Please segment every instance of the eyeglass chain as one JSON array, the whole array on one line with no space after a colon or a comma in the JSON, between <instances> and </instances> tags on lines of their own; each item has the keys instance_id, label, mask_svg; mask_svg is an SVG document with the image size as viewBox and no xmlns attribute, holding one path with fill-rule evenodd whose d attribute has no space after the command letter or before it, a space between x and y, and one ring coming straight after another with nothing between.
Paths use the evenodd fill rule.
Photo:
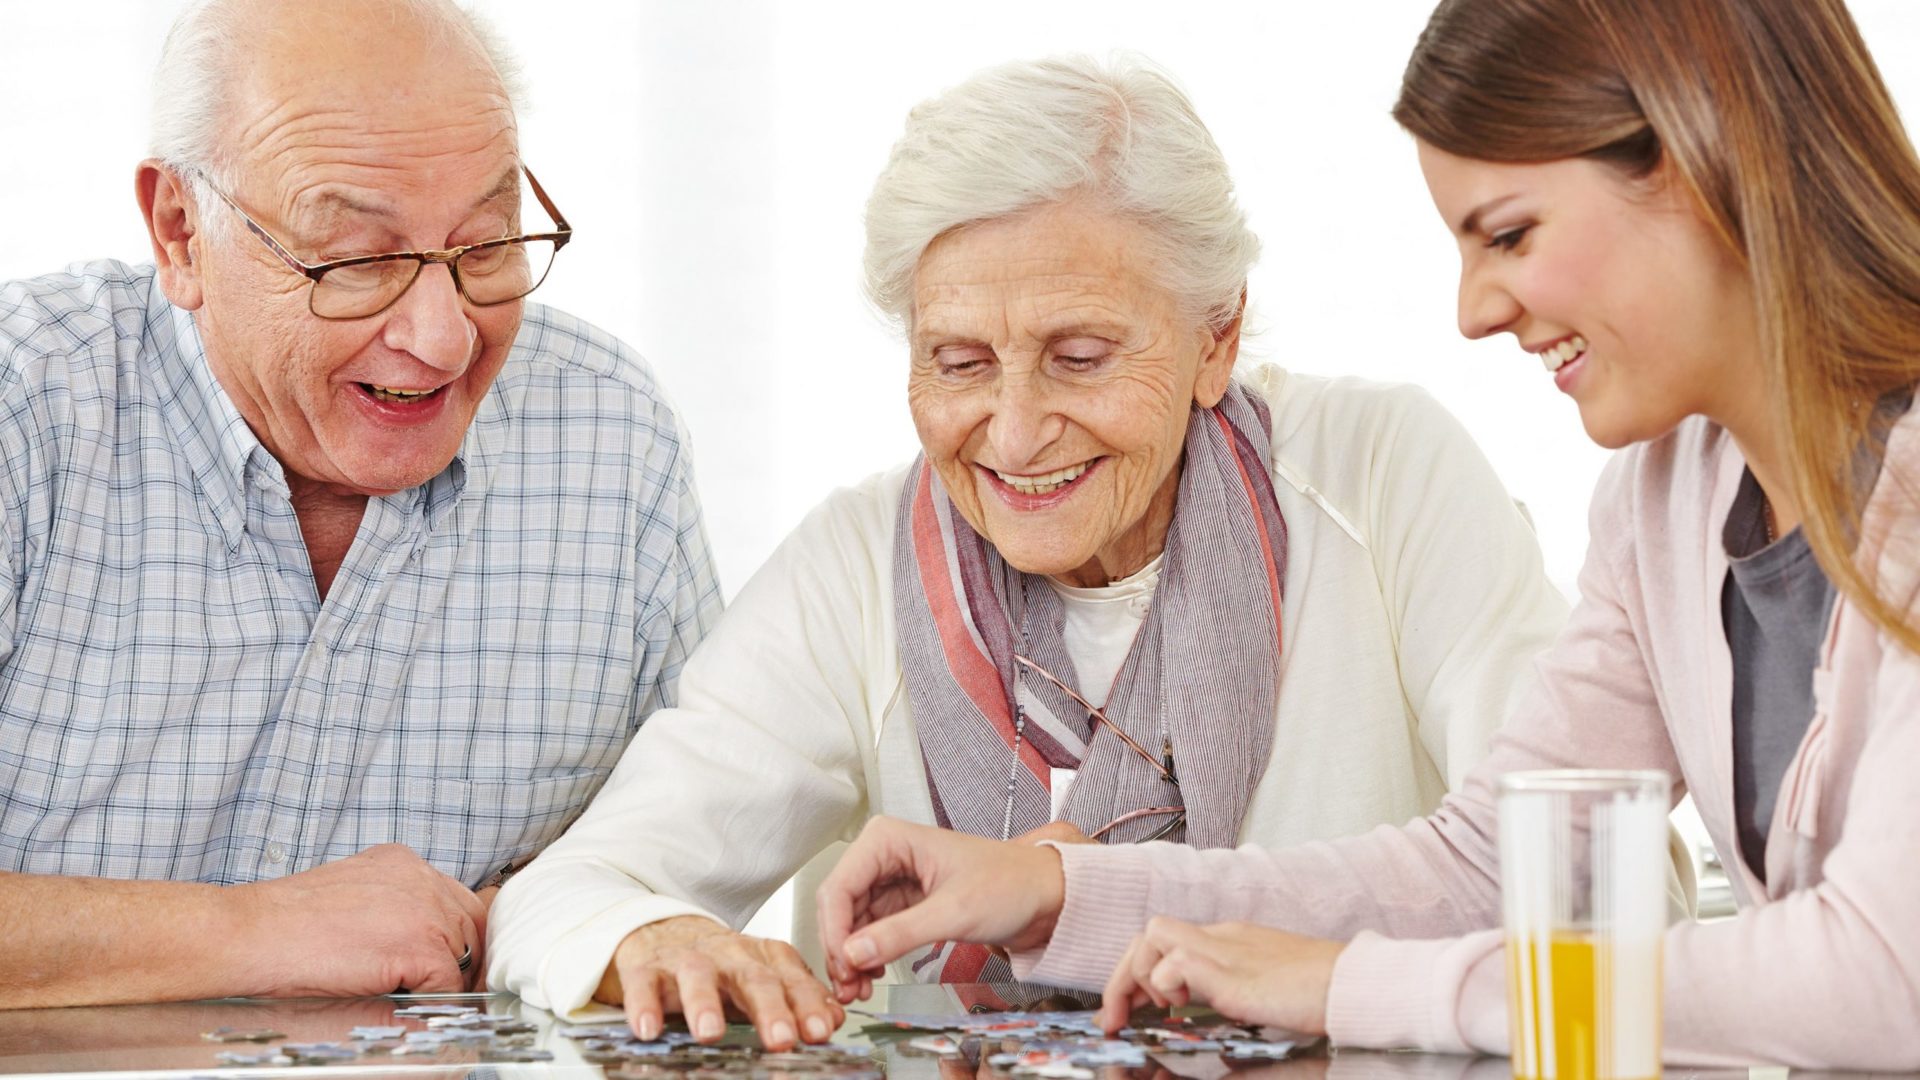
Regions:
<instances>
[{"instance_id":1,"label":"eyeglass chain","mask_svg":"<svg viewBox=\"0 0 1920 1080\"><path fill-rule=\"evenodd\" d=\"M1018 694L1019 682L1025 678L1024 673L1015 672L1014 712L1016 729L1011 762L1006 787L1003 808L1002 841L1011 839L1011 817L1018 774L1021 767L1020 754L1027 716ZM1021 576L1021 620L1020 627L1021 647L1024 652L1028 647L1028 620L1030 616L1030 606L1026 601L1026 575Z\"/></svg>"}]
</instances>

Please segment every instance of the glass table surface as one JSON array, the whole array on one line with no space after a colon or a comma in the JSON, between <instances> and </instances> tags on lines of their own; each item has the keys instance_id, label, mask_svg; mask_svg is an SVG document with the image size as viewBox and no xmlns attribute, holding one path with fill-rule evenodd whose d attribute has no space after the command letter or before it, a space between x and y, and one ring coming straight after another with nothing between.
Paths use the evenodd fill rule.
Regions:
<instances>
[{"instance_id":1,"label":"glass table surface","mask_svg":"<svg viewBox=\"0 0 1920 1080\"><path fill-rule=\"evenodd\" d=\"M608 1070L583 1058L581 1042L559 1034L556 1018L509 995L442 995L321 1000L243 1000L0 1011L0 1075L130 1080L142 1075L311 1080L394 1078L404 1080L605 1080ZM554 1061L541 1063L486 1063L477 1050L451 1046L431 1055L375 1056L341 1064L255 1067L222 1066L215 1056L222 1050L261 1051L277 1044L218 1044L202 1036L218 1028L270 1029L284 1034L286 1043L342 1042L356 1026L423 1026L394 1018L395 1011L413 1004L461 1004L516 1017L535 1025L532 1046L552 1052ZM1100 1080L1508 1080L1507 1060L1413 1053L1331 1052L1318 1042L1281 1061L1227 1061L1217 1054L1154 1054L1145 1068L1110 1066L1093 1071ZM867 1047L888 1080L1009 1080L1008 1075L983 1063L911 1053L897 1037L864 1038L861 1031L872 1021L852 1014L834 1041ZM900 1013L961 1013L968 988L895 985L861 1008ZM1666 1075L1677 1080L1786 1076L1786 1070L1670 1070ZM726 1041L752 1044L751 1029L735 1024Z\"/></svg>"}]
</instances>

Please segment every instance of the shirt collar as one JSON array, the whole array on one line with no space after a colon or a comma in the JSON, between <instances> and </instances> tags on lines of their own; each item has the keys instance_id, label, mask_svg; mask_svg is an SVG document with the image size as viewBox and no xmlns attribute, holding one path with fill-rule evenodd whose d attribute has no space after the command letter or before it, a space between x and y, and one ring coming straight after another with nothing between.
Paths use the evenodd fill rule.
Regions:
<instances>
[{"instance_id":1,"label":"shirt collar","mask_svg":"<svg viewBox=\"0 0 1920 1080\"><path fill-rule=\"evenodd\" d=\"M244 529L247 484L250 466L268 483L284 485L284 475L277 461L264 448L212 373L191 313L171 304L156 283L149 304L146 324L156 379L175 439L201 483L203 494L231 549L238 545Z\"/></svg>"}]
</instances>

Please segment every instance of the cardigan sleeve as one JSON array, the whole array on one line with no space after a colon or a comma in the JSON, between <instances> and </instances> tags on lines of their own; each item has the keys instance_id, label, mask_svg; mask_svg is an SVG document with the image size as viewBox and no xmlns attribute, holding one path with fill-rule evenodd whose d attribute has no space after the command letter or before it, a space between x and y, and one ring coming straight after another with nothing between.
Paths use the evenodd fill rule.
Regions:
<instances>
[{"instance_id":1,"label":"cardigan sleeve","mask_svg":"<svg viewBox=\"0 0 1920 1080\"><path fill-rule=\"evenodd\" d=\"M865 815L868 764L871 760L868 627L876 625L891 531L877 507L885 500L884 484L836 496L808 517L753 578L683 670L676 707L654 712L631 741L608 781L576 823L498 894L490 920L489 984L566 1017L585 1010L618 943L635 929L673 916L704 915L737 928L805 861L834 840L845 838Z\"/></svg>"}]
</instances>

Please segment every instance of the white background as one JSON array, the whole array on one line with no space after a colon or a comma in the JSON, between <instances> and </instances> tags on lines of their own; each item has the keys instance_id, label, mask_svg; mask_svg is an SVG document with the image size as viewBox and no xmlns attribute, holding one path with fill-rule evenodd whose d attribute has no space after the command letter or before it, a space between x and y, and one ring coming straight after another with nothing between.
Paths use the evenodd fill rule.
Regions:
<instances>
[{"instance_id":1,"label":"white background","mask_svg":"<svg viewBox=\"0 0 1920 1080\"><path fill-rule=\"evenodd\" d=\"M858 288L862 204L911 105L993 62L1060 51L1144 50L1181 79L1226 155L1266 254L1251 278L1253 354L1305 371L1422 383L1461 418L1538 525L1550 575L1569 592L1586 546L1585 503L1605 454L1585 440L1574 407L1509 339L1467 344L1455 331L1456 254L1422 187L1410 141L1387 116L1407 57L1432 0L1351 0L1335 3L982 0L948 3L739 0L481 0L524 63L531 96L522 122L524 155L578 232L536 298L592 320L636 345L655 365L695 439L698 479L725 588L730 597L806 510L834 488L909 457L917 448L906 409L904 349L865 307ZM0 0L0 280L42 273L85 258L146 259L147 247L132 195L132 166L145 152L150 69L179 0L91 0L83 4ZM1852 0L1851 7L1899 102L1920 110L1920 0ZM784 915L771 904L758 923L777 933Z\"/></svg>"}]
</instances>

